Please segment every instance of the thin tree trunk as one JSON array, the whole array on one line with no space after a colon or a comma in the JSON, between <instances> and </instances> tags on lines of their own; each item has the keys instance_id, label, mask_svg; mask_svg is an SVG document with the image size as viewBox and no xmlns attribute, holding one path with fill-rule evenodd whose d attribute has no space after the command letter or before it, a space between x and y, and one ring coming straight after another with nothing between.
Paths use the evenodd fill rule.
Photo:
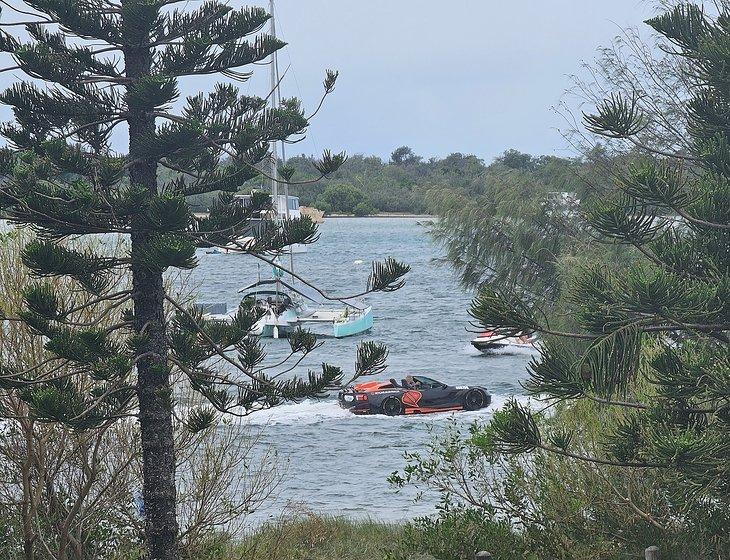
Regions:
<instances>
[{"instance_id":1,"label":"thin tree trunk","mask_svg":"<svg viewBox=\"0 0 730 560\"><path fill-rule=\"evenodd\" d=\"M150 234L135 229L133 223L132 244L132 271L135 331L144 336L144 342L138 350L144 357L137 362L137 390L141 436L143 476L143 492L146 546L149 557L154 560L176 560L178 556L177 542L178 526L176 514L175 462L172 416L172 399L169 372L167 365L167 347L164 320L164 291L162 274L150 271L135 263L135 256L143 252L151 240ZM129 105L129 156L133 163L130 168L131 183L147 188L151 195L157 194L156 161L146 159L144 140L149 141L155 130L155 120L145 109ZM127 76L134 79L150 74L151 54L149 46L142 44L124 50Z\"/></svg>"},{"instance_id":2,"label":"thin tree trunk","mask_svg":"<svg viewBox=\"0 0 730 560\"><path fill-rule=\"evenodd\" d=\"M21 420L21 424L25 441L26 450L21 465L23 492L23 499L21 511L23 532L23 556L24 560L35 560L34 545L37 536L34 528L33 519L35 512L33 494L32 467L34 447L32 428L28 428L27 424L25 420Z\"/></svg>"}]
</instances>

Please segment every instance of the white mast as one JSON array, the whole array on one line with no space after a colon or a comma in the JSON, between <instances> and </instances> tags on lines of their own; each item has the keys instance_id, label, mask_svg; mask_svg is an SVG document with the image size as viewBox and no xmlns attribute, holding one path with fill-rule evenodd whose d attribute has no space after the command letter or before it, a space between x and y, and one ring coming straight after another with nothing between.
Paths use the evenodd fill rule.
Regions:
<instances>
[{"instance_id":1,"label":"white mast","mask_svg":"<svg viewBox=\"0 0 730 560\"><path fill-rule=\"evenodd\" d=\"M271 193L274 212L274 221L277 227L279 226L279 204L277 176L278 172L277 165L277 144L275 140L270 141L271 161L270 171L271 183ZM270 66L270 102L272 111L277 108L277 99L275 91L277 82L276 79L276 62L275 52L272 52ZM274 0L270 0L269 5L269 9L271 17L270 33L272 37L276 37L276 32L274 14ZM278 300L279 286L279 276L275 268L273 271L276 281L275 286ZM278 338L278 327L274 325L273 333L275 338ZM274 262L278 261L275 257Z\"/></svg>"},{"instance_id":2,"label":"white mast","mask_svg":"<svg viewBox=\"0 0 730 560\"><path fill-rule=\"evenodd\" d=\"M278 223L279 208L278 193L278 187L277 178L278 180L277 159L278 155L276 141L272 140L270 143L271 155L271 189L273 205L275 210L275 215L274 219ZM270 86L271 106L272 110L277 109L277 98L275 90L277 85L276 66L276 55L274 51L271 56L270 81ZM269 1L270 6L271 22L270 33L272 37L276 37L276 32L274 14L274 0Z\"/></svg>"},{"instance_id":3,"label":"white mast","mask_svg":"<svg viewBox=\"0 0 730 560\"><path fill-rule=\"evenodd\" d=\"M271 78L270 88L271 102L272 109L275 109L281 105L281 97L280 80L277 51L272 53L270 74ZM279 224L278 174L277 166L278 152L276 140L271 142L272 162L272 197L276 213L275 220ZM285 181L284 186L285 208L285 219L287 222L290 218L289 201L289 184ZM269 4L271 17L271 24L270 33L272 37L276 38L274 0L270 0ZM289 247L290 264L290 271L294 273L294 265L293 248ZM281 146L282 165L285 165L285 145L282 139ZM295 280L292 273L292 283Z\"/></svg>"}]
</instances>

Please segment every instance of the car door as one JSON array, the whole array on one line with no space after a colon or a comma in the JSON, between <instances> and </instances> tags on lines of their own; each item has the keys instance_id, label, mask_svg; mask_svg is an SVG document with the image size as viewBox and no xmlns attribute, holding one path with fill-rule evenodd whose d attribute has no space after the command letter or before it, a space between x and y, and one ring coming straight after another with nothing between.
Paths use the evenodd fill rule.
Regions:
<instances>
[{"instance_id":1,"label":"car door","mask_svg":"<svg viewBox=\"0 0 730 560\"><path fill-rule=\"evenodd\" d=\"M423 397L423 406L433 407L450 406L456 404L456 391L454 387L442 385L426 388L421 390Z\"/></svg>"}]
</instances>

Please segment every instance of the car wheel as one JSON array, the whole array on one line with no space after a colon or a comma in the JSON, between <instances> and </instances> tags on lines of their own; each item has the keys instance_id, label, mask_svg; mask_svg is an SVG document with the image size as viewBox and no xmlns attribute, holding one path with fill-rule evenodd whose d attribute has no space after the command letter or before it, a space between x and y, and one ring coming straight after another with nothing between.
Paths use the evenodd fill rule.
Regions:
<instances>
[{"instance_id":1,"label":"car wheel","mask_svg":"<svg viewBox=\"0 0 730 560\"><path fill-rule=\"evenodd\" d=\"M394 416L402 414L403 410L403 406L400 400L395 397L387 397L380 406L384 414L390 416Z\"/></svg>"},{"instance_id":2,"label":"car wheel","mask_svg":"<svg viewBox=\"0 0 730 560\"><path fill-rule=\"evenodd\" d=\"M465 410L474 411L483 408L486 404L486 400L483 392L477 389L470 389L466 394L464 398L464 406Z\"/></svg>"}]
</instances>

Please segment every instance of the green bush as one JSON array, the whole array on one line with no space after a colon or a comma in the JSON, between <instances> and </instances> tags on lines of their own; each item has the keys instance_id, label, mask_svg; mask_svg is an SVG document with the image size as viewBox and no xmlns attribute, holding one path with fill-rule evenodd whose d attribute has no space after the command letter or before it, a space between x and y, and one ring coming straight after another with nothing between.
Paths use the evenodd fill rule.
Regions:
<instances>
[{"instance_id":1,"label":"green bush","mask_svg":"<svg viewBox=\"0 0 730 560\"><path fill-rule=\"evenodd\" d=\"M334 211L333 210L331 205L325 201L321 199L317 199L317 200L314 204L314 206L326 214L330 214Z\"/></svg>"},{"instance_id":2,"label":"green bush","mask_svg":"<svg viewBox=\"0 0 730 560\"><path fill-rule=\"evenodd\" d=\"M378 211L369 201L365 201L358 204L353 208L353 212L355 216L367 216L372 215L377 213Z\"/></svg>"},{"instance_id":3,"label":"green bush","mask_svg":"<svg viewBox=\"0 0 730 560\"><path fill-rule=\"evenodd\" d=\"M489 519L482 512L465 508L443 509L438 516L418 518L405 527L400 543L400 551L392 556L392 560L405 560L415 553L427 554L438 560L471 560L476 552L484 550L491 553L494 560L513 560L534 558L528 554L522 538L519 534L513 532L507 523Z\"/></svg>"},{"instance_id":4,"label":"green bush","mask_svg":"<svg viewBox=\"0 0 730 560\"><path fill-rule=\"evenodd\" d=\"M330 212L341 213L353 213L355 207L360 204L366 201L365 195L358 189L350 185L344 184L336 184L327 186L322 194L317 199L316 206L321 209L326 207Z\"/></svg>"},{"instance_id":5,"label":"green bush","mask_svg":"<svg viewBox=\"0 0 730 560\"><path fill-rule=\"evenodd\" d=\"M392 474L389 480L398 486L415 483L421 492L433 491L447 507L442 507L437 518L416 520L404 530L403 551L409 552L418 547L440 560L467 558L474 548L486 550L498 558L568 560L588 558L619 560L641 556L646 547L656 544L662 551L662 560L698 560L727 558L729 516L710 501L688 509L674 491L675 477L662 471L635 470L629 472L620 467L596 464L539 450L526 455L505 455L495 448L492 424L474 423L466 434L455 424L434 439L425 452L405 454L407 463L402 472ZM548 442L566 433L575 433L573 445L582 450L596 444L596 434L622 420L621 411L602 412L596 403L556 403L551 417L542 419L540 427ZM514 547L513 556L502 553ZM401 560L409 556L395 556L392 560Z\"/></svg>"}]
</instances>

